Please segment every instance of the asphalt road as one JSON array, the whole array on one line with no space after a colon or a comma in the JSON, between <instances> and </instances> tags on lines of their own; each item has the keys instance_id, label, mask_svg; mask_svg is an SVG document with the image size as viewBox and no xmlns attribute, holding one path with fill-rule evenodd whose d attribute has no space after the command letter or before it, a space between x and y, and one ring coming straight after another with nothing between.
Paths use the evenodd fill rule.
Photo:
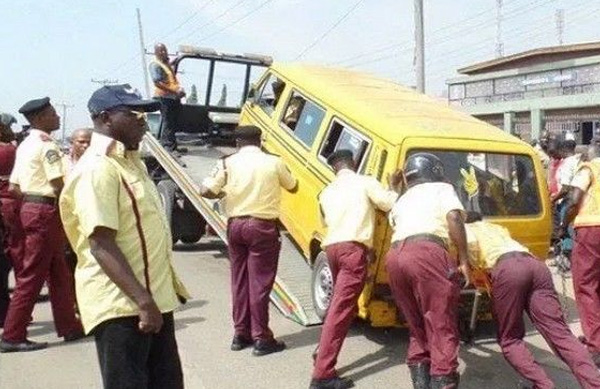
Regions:
<instances>
[{"instance_id":1,"label":"asphalt road","mask_svg":"<svg viewBox=\"0 0 600 389\"><path fill-rule=\"evenodd\" d=\"M183 365L186 387L194 389L261 388L308 388L312 365L311 354L317 343L320 331L319 327L305 328L284 318L272 307L271 323L276 336L287 343L288 349L282 353L261 357L253 357L249 349L238 352L229 351L229 346L232 334L230 318L229 269L225 248L219 241L208 241L194 246L176 247L175 266L194 298L176 313L176 332ZM34 312L34 322L30 327L30 339L50 342L49 349L30 353L0 354L0 389L65 389L102 388L93 338L66 345L54 333L49 303L38 303ZM407 367L404 362L407 345L407 331L402 329L374 329L357 321L345 343L338 364L340 373L355 380L357 388L412 388ZM461 388L516 388L520 379L504 360L495 340L493 326L485 324L479 326L474 346L461 348L460 356ZM527 337L531 350L559 388L579 388L565 365L553 355L539 334L531 330ZM573 301L569 297L568 302L571 309L569 316L574 331L579 335L579 324L572 308ZM561 291L560 279L556 277L557 287Z\"/></svg>"}]
</instances>

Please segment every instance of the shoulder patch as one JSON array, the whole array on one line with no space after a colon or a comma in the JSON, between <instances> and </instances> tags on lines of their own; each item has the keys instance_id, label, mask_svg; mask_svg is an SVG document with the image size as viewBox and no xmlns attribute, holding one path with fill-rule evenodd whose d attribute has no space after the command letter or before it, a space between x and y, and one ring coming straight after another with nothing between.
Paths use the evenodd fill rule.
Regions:
<instances>
[{"instance_id":1,"label":"shoulder patch","mask_svg":"<svg viewBox=\"0 0 600 389\"><path fill-rule=\"evenodd\" d=\"M52 141L52 138L48 135L44 133L43 132L40 136L40 137L44 142L48 142Z\"/></svg>"},{"instance_id":2,"label":"shoulder patch","mask_svg":"<svg viewBox=\"0 0 600 389\"><path fill-rule=\"evenodd\" d=\"M48 150L45 155L45 157L48 162L48 163L53 164L61 160L61 157L58 151L54 150Z\"/></svg>"}]
</instances>

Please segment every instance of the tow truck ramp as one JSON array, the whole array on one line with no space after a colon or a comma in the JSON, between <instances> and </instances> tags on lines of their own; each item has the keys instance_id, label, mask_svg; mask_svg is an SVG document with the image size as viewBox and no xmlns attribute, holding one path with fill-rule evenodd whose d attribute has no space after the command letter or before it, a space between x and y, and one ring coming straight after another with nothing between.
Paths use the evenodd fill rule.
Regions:
<instances>
[{"instance_id":1,"label":"tow truck ramp","mask_svg":"<svg viewBox=\"0 0 600 389\"><path fill-rule=\"evenodd\" d=\"M225 150L221 148L202 146L190 146L187 154L181 157L185 167L163 148L153 134L147 133L144 139L144 147L157 161L219 237L223 241L227 244L227 225L226 218L219 213L219 202L202 198L199 193L200 181L210 173L218 159L227 154ZM287 232L283 231L281 236L282 244L277 275L270 299L284 316L305 326L320 324L321 320L314 311L311 294L311 278L312 272L303 255L296 247Z\"/></svg>"}]
</instances>

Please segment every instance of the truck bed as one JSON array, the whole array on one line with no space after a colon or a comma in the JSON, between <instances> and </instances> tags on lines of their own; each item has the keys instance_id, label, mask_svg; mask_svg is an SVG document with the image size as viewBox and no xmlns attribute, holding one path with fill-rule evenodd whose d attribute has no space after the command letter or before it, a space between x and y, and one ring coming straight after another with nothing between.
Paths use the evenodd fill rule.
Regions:
<instances>
[{"instance_id":1,"label":"truck bed","mask_svg":"<svg viewBox=\"0 0 600 389\"><path fill-rule=\"evenodd\" d=\"M186 145L188 152L180 158L185 168L169 154L159 143L154 136L148 133L144 140L144 148L153 155L198 211L222 240L227 244L226 227L226 218L219 211L218 201L205 199L199 195L199 188L202 180L211 173L215 165L219 159L235 152L235 148L227 147L193 146ZM270 296L271 300L283 315L305 326L322 323L313 308L311 293L311 278L312 272L303 255L296 247L287 231L282 231L282 246L275 284Z\"/></svg>"}]
</instances>

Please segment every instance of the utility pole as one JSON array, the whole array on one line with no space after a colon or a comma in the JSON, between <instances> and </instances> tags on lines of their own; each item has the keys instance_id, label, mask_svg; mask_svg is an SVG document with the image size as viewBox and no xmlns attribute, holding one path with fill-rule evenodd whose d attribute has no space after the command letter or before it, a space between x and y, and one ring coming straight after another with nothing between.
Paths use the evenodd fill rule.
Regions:
<instances>
[{"instance_id":1,"label":"utility pole","mask_svg":"<svg viewBox=\"0 0 600 389\"><path fill-rule=\"evenodd\" d=\"M564 29L565 25L564 20L564 9L557 9L556 12L556 23L557 33L558 43L559 45L563 45L564 39Z\"/></svg>"},{"instance_id":2,"label":"utility pole","mask_svg":"<svg viewBox=\"0 0 600 389\"><path fill-rule=\"evenodd\" d=\"M91 81L93 83L99 84L104 86L114 84L118 84L119 80L117 79L96 79L92 78Z\"/></svg>"},{"instance_id":3,"label":"utility pole","mask_svg":"<svg viewBox=\"0 0 600 389\"><path fill-rule=\"evenodd\" d=\"M145 50L145 46L144 42L142 25L140 9L136 7L137 18L138 24L138 28L140 43L140 50L141 62L143 70L144 78L144 82L146 97L150 97L150 93L149 82L148 72L145 55L146 51Z\"/></svg>"},{"instance_id":4,"label":"utility pole","mask_svg":"<svg viewBox=\"0 0 600 389\"><path fill-rule=\"evenodd\" d=\"M62 125L61 132L61 141L63 144L65 140L66 128L67 114L67 110L68 108L72 108L75 106L63 102L61 103L53 103L57 106L63 107L62 108L62 114L61 121Z\"/></svg>"},{"instance_id":5,"label":"utility pole","mask_svg":"<svg viewBox=\"0 0 600 389\"><path fill-rule=\"evenodd\" d=\"M423 4L423 0L414 0L414 12L415 34L415 51L414 62L416 69L416 87L418 92L425 93L425 58L424 35L424 25Z\"/></svg>"},{"instance_id":6,"label":"utility pole","mask_svg":"<svg viewBox=\"0 0 600 389\"><path fill-rule=\"evenodd\" d=\"M502 10L503 6L503 0L496 0L497 4L496 23L497 23L496 28L496 57L500 58L504 56L504 46L502 38L502 26L503 14Z\"/></svg>"}]
</instances>

